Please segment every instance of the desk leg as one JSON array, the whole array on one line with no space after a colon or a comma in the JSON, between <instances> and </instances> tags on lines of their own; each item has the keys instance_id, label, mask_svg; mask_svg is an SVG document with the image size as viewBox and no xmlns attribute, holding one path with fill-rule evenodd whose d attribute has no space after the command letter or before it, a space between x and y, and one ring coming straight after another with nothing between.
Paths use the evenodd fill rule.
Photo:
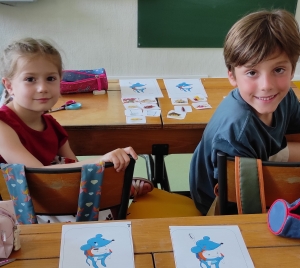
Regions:
<instances>
[{"instance_id":1,"label":"desk leg","mask_svg":"<svg viewBox=\"0 0 300 268\"><path fill-rule=\"evenodd\" d=\"M155 187L157 187L158 182L159 183L162 189L167 191L170 192L170 187L168 179L164 160L164 156L169 154L168 153L169 145L167 144L156 144L152 145L152 155L154 155L154 175L152 179L152 181Z\"/></svg>"}]
</instances>

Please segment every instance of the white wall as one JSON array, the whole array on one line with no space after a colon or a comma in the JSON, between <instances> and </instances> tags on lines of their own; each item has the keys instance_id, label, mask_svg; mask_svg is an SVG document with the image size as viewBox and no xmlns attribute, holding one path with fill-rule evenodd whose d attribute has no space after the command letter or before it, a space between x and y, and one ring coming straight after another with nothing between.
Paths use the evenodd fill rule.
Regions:
<instances>
[{"instance_id":1,"label":"white wall","mask_svg":"<svg viewBox=\"0 0 300 268\"><path fill-rule=\"evenodd\" d=\"M195 76L223 77L227 76L222 54L222 49L206 48L137 48L137 0L37 0L37 2L24 4L17 4L13 7L0 5L0 34L1 38L0 45L1 50L13 40L28 36L47 39L55 43L63 54L65 69L90 69L102 67L106 69L109 78L132 77L172 77ZM296 17L300 24L300 4L298 4ZM296 78L300 80L300 62L296 70Z\"/></svg>"}]
</instances>

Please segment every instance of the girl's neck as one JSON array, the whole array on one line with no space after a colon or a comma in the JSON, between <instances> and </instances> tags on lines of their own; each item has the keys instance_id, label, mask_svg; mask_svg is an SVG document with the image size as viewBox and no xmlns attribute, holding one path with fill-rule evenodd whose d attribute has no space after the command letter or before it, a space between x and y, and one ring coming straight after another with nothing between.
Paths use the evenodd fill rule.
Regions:
<instances>
[{"instance_id":1,"label":"girl's neck","mask_svg":"<svg viewBox=\"0 0 300 268\"><path fill-rule=\"evenodd\" d=\"M42 112L38 112L30 110L18 105L19 104L14 103L14 101L9 102L7 105L10 109L16 113L16 114L28 127L37 131L43 131L45 127L44 122L42 118Z\"/></svg>"}]
</instances>

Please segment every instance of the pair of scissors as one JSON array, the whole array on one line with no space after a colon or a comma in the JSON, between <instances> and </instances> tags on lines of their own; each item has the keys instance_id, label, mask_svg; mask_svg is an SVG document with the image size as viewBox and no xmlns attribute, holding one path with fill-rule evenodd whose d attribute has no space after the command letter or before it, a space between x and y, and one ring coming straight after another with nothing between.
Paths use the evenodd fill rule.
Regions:
<instances>
[{"instance_id":1,"label":"pair of scissors","mask_svg":"<svg viewBox=\"0 0 300 268\"><path fill-rule=\"evenodd\" d=\"M48 110L49 113L58 111L63 110L75 110L80 109L82 105L80 104L82 103L79 103L73 100L68 100L70 101L65 101L67 102L58 108Z\"/></svg>"}]
</instances>

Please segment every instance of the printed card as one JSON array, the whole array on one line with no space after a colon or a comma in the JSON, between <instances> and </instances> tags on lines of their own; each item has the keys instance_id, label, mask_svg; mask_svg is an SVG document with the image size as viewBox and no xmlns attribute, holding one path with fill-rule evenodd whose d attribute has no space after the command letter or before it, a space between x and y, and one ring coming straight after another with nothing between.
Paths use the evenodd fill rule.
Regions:
<instances>
[{"instance_id":1,"label":"printed card","mask_svg":"<svg viewBox=\"0 0 300 268\"><path fill-rule=\"evenodd\" d=\"M192 107L188 105L186 106L174 106L175 113L176 112L192 112Z\"/></svg>"},{"instance_id":2,"label":"printed card","mask_svg":"<svg viewBox=\"0 0 300 268\"><path fill-rule=\"evenodd\" d=\"M133 103L140 102L139 98L121 98L123 104L124 103Z\"/></svg>"},{"instance_id":3,"label":"printed card","mask_svg":"<svg viewBox=\"0 0 300 268\"><path fill-rule=\"evenodd\" d=\"M142 98L139 100L141 104L148 104L153 103L157 104L157 102L155 98L144 98L146 99Z\"/></svg>"},{"instance_id":4,"label":"printed card","mask_svg":"<svg viewBox=\"0 0 300 268\"><path fill-rule=\"evenodd\" d=\"M164 79L164 83L167 91L170 98L176 98L179 96L184 97L192 97L197 95L201 95L202 96L207 97L207 94L202 83L200 79Z\"/></svg>"},{"instance_id":5,"label":"printed card","mask_svg":"<svg viewBox=\"0 0 300 268\"><path fill-rule=\"evenodd\" d=\"M200 110L202 109L206 109L213 108L206 102L198 102L196 103L192 103L192 106L196 109Z\"/></svg>"},{"instance_id":6,"label":"printed card","mask_svg":"<svg viewBox=\"0 0 300 268\"><path fill-rule=\"evenodd\" d=\"M226 226L170 226L170 233L172 242L176 268L197 268L201 267L210 268L210 267L217 268L255 268L249 254L238 226Z\"/></svg>"},{"instance_id":7,"label":"printed card","mask_svg":"<svg viewBox=\"0 0 300 268\"><path fill-rule=\"evenodd\" d=\"M126 116L126 123L131 124L142 124L146 123L146 118L143 114L142 116Z\"/></svg>"},{"instance_id":8,"label":"printed card","mask_svg":"<svg viewBox=\"0 0 300 268\"><path fill-rule=\"evenodd\" d=\"M186 98L171 98L171 101L173 105L181 105L188 104L188 99Z\"/></svg>"},{"instance_id":9,"label":"printed card","mask_svg":"<svg viewBox=\"0 0 300 268\"><path fill-rule=\"evenodd\" d=\"M143 113L144 116L153 117L159 117L161 113L161 110L157 110L153 109L151 110L144 110Z\"/></svg>"},{"instance_id":10,"label":"printed card","mask_svg":"<svg viewBox=\"0 0 300 268\"><path fill-rule=\"evenodd\" d=\"M131 230L131 222L110 222L108 223L80 224L63 225L62 230L61 244L59 264L59 268L66 268L75 267L88 268L92 267L97 268L101 268L105 267L110 268L116 268L123 267L134 268L134 255Z\"/></svg>"},{"instance_id":11,"label":"printed card","mask_svg":"<svg viewBox=\"0 0 300 268\"><path fill-rule=\"evenodd\" d=\"M145 110L160 110L160 108L157 104L151 103L147 103L149 104L141 104L142 109Z\"/></svg>"},{"instance_id":12,"label":"printed card","mask_svg":"<svg viewBox=\"0 0 300 268\"><path fill-rule=\"evenodd\" d=\"M131 109L129 110L136 109L142 109L142 105L141 107L140 103L125 103L123 104L126 110L127 109Z\"/></svg>"},{"instance_id":13,"label":"printed card","mask_svg":"<svg viewBox=\"0 0 300 268\"><path fill-rule=\"evenodd\" d=\"M207 100L207 98L203 96L199 95L195 95L195 96L188 98L193 102L206 102Z\"/></svg>"},{"instance_id":14,"label":"printed card","mask_svg":"<svg viewBox=\"0 0 300 268\"><path fill-rule=\"evenodd\" d=\"M177 112L173 110L172 110L168 112L167 117L167 118L178 119L184 119L186 115L186 113L184 112Z\"/></svg>"},{"instance_id":15,"label":"printed card","mask_svg":"<svg viewBox=\"0 0 300 268\"><path fill-rule=\"evenodd\" d=\"M123 98L130 98L134 97L142 99L150 98L149 99L164 97L159 86L156 79L120 79L119 82L121 89L121 93Z\"/></svg>"},{"instance_id":16,"label":"printed card","mask_svg":"<svg viewBox=\"0 0 300 268\"><path fill-rule=\"evenodd\" d=\"M128 116L141 116L143 115L143 111L140 109L126 109L125 111L125 115Z\"/></svg>"}]
</instances>

